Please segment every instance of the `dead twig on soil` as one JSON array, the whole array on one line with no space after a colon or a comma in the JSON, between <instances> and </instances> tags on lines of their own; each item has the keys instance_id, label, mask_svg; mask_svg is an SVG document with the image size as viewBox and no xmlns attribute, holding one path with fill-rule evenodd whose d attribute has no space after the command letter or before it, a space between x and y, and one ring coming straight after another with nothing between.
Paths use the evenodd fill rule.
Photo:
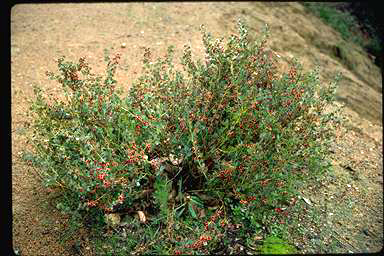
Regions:
<instances>
[{"instance_id":1,"label":"dead twig on soil","mask_svg":"<svg viewBox=\"0 0 384 256\"><path fill-rule=\"evenodd\" d=\"M151 246L157 242L158 241L162 239L166 235L164 234L160 236L156 239L152 241L147 244L143 245L138 245L135 249L131 254L134 255L141 254Z\"/></svg>"},{"instance_id":2,"label":"dead twig on soil","mask_svg":"<svg viewBox=\"0 0 384 256\"><path fill-rule=\"evenodd\" d=\"M359 249L354 246L343 237L336 231L334 229L333 232L339 237L337 237L333 235L334 238L341 244L342 244L343 247L346 247L345 244L344 245L342 241L341 242L339 238L340 238L347 244L355 250L355 251L359 251Z\"/></svg>"}]
</instances>

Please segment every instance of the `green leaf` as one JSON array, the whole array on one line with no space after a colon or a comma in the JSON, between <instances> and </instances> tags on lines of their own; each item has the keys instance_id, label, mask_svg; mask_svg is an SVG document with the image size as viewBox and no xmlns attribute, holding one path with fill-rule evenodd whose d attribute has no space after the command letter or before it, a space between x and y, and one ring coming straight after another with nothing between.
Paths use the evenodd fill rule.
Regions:
<instances>
[{"instance_id":1,"label":"green leaf","mask_svg":"<svg viewBox=\"0 0 384 256\"><path fill-rule=\"evenodd\" d=\"M190 213L193 218L197 218L197 215L192 206L192 204L188 204L188 209Z\"/></svg>"},{"instance_id":2,"label":"green leaf","mask_svg":"<svg viewBox=\"0 0 384 256\"><path fill-rule=\"evenodd\" d=\"M204 204L199 197L195 196L191 196L191 201L197 205L202 208L203 206L204 208Z\"/></svg>"},{"instance_id":3,"label":"green leaf","mask_svg":"<svg viewBox=\"0 0 384 256\"><path fill-rule=\"evenodd\" d=\"M181 216L185 209L185 207L182 207L181 210L177 211L176 209L176 217L179 218ZM184 205L185 204L181 205L184 206Z\"/></svg>"},{"instance_id":4,"label":"green leaf","mask_svg":"<svg viewBox=\"0 0 384 256\"><path fill-rule=\"evenodd\" d=\"M161 164L160 169L157 174L158 177L160 177L160 176L165 169L164 165L162 165Z\"/></svg>"},{"instance_id":5,"label":"green leaf","mask_svg":"<svg viewBox=\"0 0 384 256\"><path fill-rule=\"evenodd\" d=\"M178 192L178 197L181 202L183 201L182 185L182 177L181 177L178 182L178 189L179 187Z\"/></svg>"}]
</instances>

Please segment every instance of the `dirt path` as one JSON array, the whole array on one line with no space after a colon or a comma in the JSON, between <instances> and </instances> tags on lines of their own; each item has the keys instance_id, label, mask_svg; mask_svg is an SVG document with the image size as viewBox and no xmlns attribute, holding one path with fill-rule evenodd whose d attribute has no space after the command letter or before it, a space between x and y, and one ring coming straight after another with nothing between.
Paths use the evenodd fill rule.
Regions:
<instances>
[{"instance_id":1,"label":"dirt path","mask_svg":"<svg viewBox=\"0 0 384 256\"><path fill-rule=\"evenodd\" d=\"M352 48L351 54L354 58L356 70L350 70L335 57L328 55L331 50L341 39L334 31L309 14L298 3L207 3L57 4L16 5L12 10L11 17L12 141L13 235L14 248L24 255L71 255L80 253L78 247L60 243L58 238L67 223L66 218L47 202L50 195L40 184L32 171L20 158L20 154L29 147L26 136L30 136L30 130L23 125L30 119L27 115L28 101L33 95L32 85L36 84L54 93L59 93L57 85L46 78L45 71L56 71L56 58L64 55L73 61L85 55L95 72L103 72L105 66L103 61L105 52L121 52L122 62L116 78L125 90L141 70L142 47L151 47L154 56L162 56L170 44L177 46L176 56L180 55L183 44L190 44L195 57L203 56L199 25L204 23L208 30L223 36L233 32L236 18L243 18L251 28L251 33L257 33L264 23L268 23L271 31L270 47L282 56L297 56L302 62L305 69L311 68L317 63L321 65L324 78L329 78L337 71L342 71L346 78L338 91L339 99L347 103L352 120L350 125L344 125L346 130L335 145L335 179L322 189L312 193L314 206L323 210L328 222L339 235L339 239L348 239L345 246L338 246L336 251L347 252L376 251L382 247L383 240L382 227L382 147L381 78L380 71L361 50ZM320 247L303 236L301 246L307 245L307 251L316 251ZM92 254L84 235L81 241L82 253ZM367 122L350 109L356 111L372 122ZM126 43L126 48L121 48L121 43ZM327 247L328 252L334 252L331 247ZM80 234L73 239L79 240Z\"/></svg>"}]
</instances>

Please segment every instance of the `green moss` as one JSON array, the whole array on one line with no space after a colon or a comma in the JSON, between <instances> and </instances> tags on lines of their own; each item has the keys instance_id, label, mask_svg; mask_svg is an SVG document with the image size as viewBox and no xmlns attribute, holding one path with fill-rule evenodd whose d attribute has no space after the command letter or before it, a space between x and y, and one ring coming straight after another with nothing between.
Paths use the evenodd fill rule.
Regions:
<instances>
[{"instance_id":1,"label":"green moss","mask_svg":"<svg viewBox=\"0 0 384 256\"><path fill-rule=\"evenodd\" d=\"M287 242L280 238L273 236L269 236L264 242L259 251L263 254L293 254L297 252L295 247L287 243Z\"/></svg>"}]
</instances>

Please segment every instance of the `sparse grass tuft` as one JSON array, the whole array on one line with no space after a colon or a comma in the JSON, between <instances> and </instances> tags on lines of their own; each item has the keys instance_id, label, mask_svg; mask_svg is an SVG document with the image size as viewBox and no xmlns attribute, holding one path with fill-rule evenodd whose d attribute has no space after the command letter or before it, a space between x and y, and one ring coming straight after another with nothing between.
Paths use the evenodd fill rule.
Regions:
<instances>
[{"instance_id":1,"label":"sparse grass tuft","mask_svg":"<svg viewBox=\"0 0 384 256\"><path fill-rule=\"evenodd\" d=\"M381 66L382 56L382 51L383 49L377 29L374 29L373 25L365 21L364 25L361 25L362 22L357 18L346 8L337 8L337 6L341 4L333 3L309 2L305 2L304 5L309 10L329 25L339 32L344 40L348 41L360 46L375 57L375 61L376 65Z\"/></svg>"}]
</instances>

